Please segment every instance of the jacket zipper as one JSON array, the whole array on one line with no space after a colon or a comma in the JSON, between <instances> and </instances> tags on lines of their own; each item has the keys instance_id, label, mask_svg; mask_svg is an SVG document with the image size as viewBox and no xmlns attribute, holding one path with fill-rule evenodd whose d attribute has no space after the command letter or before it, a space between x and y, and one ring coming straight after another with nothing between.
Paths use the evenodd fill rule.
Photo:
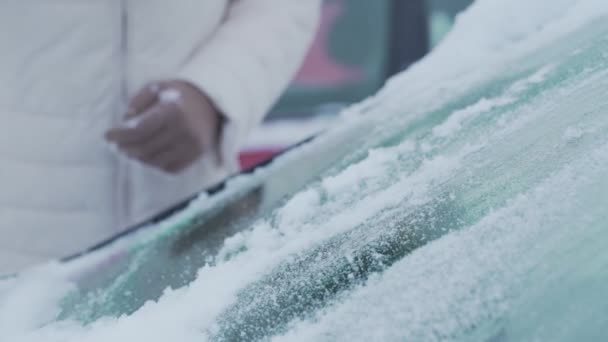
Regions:
<instances>
[{"instance_id":1,"label":"jacket zipper","mask_svg":"<svg viewBox=\"0 0 608 342\"><path fill-rule=\"evenodd\" d=\"M128 68L128 59L129 39L128 35L129 23L128 4L128 0L121 0L121 89L123 105L126 107L128 102L128 78L127 74Z\"/></svg>"},{"instance_id":2,"label":"jacket zipper","mask_svg":"<svg viewBox=\"0 0 608 342\"><path fill-rule=\"evenodd\" d=\"M118 113L118 122L124 120L123 116L127 109L129 99L128 96L128 69L129 41L129 23L128 0L120 0L120 66L119 70L120 74L120 93ZM124 229L129 222L131 213L131 185L129 181L129 162L125 158L119 157L117 175L116 201L117 229Z\"/></svg>"}]
</instances>

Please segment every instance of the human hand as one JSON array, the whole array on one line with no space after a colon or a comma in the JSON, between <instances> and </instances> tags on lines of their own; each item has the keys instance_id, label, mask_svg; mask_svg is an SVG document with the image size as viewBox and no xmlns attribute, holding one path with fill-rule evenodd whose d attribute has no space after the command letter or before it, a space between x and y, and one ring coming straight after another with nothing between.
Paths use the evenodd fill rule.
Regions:
<instances>
[{"instance_id":1,"label":"human hand","mask_svg":"<svg viewBox=\"0 0 608 342\"><path fill-rule=\"evenodd\" d=\"M217 150L221 121L221 115L206 96L197 88L187 82L176 80L151 83L143 88L131 101L123 123L109 130L106 134L106 140L114 144L123 152L130 157L150 166L166 172L176 174L190 166L206 153L212 153L219 159Z\"/></svg>"}]
</instances>

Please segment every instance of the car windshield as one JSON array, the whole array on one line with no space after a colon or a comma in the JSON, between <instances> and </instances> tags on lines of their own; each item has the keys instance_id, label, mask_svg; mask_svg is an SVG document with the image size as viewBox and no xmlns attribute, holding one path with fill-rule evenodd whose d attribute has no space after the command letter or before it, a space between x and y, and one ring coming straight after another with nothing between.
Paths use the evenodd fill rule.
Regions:
<instances>
[{"instance_id":1,"label":"car windshield","mask_svg":"<svg viewBox=\"0 0 608 342\"><path fill-rule=\"evenodd\" d=\"M223 187L207 192L127 235L60 264L46 265L0 281L0 338L9 341L128 341L212 341L459 340L464 341L605 340L608 306L604 290L608 277L608 220L608 20L608 8L602 1L538 1L539 7L522 1L478 1L458 21L455 28L426 59L389 81L379 94L346 110L337 128L284 154L266 166L228 181Z\"/></svg>"}]
</instances>

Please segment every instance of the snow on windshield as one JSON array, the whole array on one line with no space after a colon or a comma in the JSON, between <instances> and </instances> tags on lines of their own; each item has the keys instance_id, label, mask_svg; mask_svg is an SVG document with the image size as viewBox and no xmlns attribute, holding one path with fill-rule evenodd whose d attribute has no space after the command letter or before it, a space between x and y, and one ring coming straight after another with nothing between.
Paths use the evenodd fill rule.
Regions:
<instances>
[{"instance_id":1,"label":"snow on windshield","mask_svg":"<svg viewBox=\"0 0 608 342\"><path fill-rule=\"evenodd\" d=\"M61 265L46 266L26 273L16 279L0 280L0 339L4 341L198 341L223 334L225 312L239 301L238 292L295 255L361 226L367 232L404 217L403 208L424 207L443 200L447 213L438 220L459 219L451 224L461 229L425 245L326 306L314 314L298 318L278 333L271 330L277 340L441 340L465 336L473 340L501 337L511 339L538 337L550 340L576 330L577 323L554 313L544 326L532 327L527 323L554 309L568 307L587 316L598 311L582 309L591 299L570 292L581 304L543 302L564 296L564 287L554 286L569 273L581 276L564 282L570 288L592 291L601 282L589 275L606 268L605 255L600 253L608 237L600 232L606 218L604 213L608 149L601 129L608 127L605 104L597 101L606 94L607 68L598 58L608 59L593 40L584 40L594 32L573 39L581 41L581 51L559 51L562 59L535 52L552 48L552 44L608 12L608 3L601 0L560 0L516 1L479 0L457 20L456 27L433 53L410 70L392 79L379 94L345 112L342 131L360 125L370 125L368 143L360 149L363 157L348 158L267 217L257 221L250 230L227 239L215 265L202 268L193 284L181 289L168 289L158 302L149 302L132 315L101 318L88 325L75 320L56 321L62 297L74 287L63 280ZM544 295L524 293L523 289L537 283L546 284ZM590 51L575 73L568 58ZM241 179L229 186L239 187L264 175L254 175L252 179ZM350 256L329 254L320 264ZM246 340L251 331L244 329L237 337ZM322 148L325 139L320 139L315 146ZM515 313L509 309L517 304L520 309ZM554 256L556 249L569 251ZM544 164L535 168L535 158ZM554 273L556 266L568 266ZM198 205L206 206L204 197Z\"/></svg>"}]
</instances>

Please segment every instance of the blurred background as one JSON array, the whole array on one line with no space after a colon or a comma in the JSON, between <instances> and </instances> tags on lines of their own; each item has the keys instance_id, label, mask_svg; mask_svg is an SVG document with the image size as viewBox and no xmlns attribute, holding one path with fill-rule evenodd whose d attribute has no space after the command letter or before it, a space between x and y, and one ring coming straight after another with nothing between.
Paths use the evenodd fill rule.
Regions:
<instances>
[{"instance_id":1,"label":"blurred background","mask_svg":"<svg viewBox=\"0 0 608 342\"><path fill-rule=\"evenodd\" d=\"M319 29L305 61L291 86L268 116L264 124L252 134L240 156L241 168L247 169L268 159L285 149L330 127L341 108L360 101L379 90L389 77L408 68L411 64L422 58L441 41L451 28L458 13L467 8L474 0L325 0Z\"/></svg>"}]
</instances>

